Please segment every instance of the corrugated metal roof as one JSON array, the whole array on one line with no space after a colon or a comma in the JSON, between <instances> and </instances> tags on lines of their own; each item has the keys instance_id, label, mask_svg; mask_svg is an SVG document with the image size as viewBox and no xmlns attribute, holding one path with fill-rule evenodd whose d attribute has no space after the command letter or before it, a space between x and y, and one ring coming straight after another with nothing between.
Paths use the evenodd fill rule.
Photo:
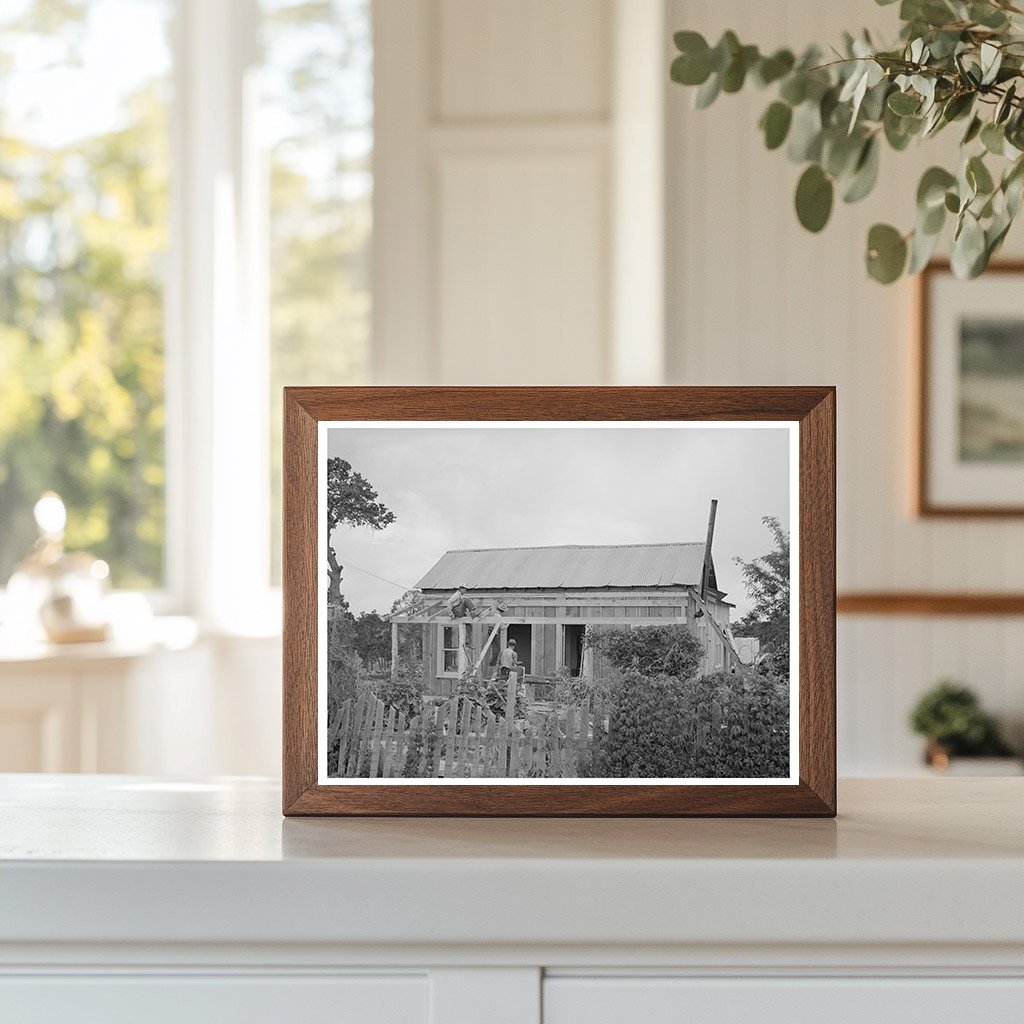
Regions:
<instances>
[{"instance_id":1,"label":"corrugated metal roof","mask_svg":"<svg viewBox=\"0 0 1024 1024\"><path fill-rule=\"evenodd\" d=\"M700 585L703 565L704 542L644 544L608 546L586 545L460 550L447 551L417 584L420 590L555 589L610 587L656 587Z\"/></svg>"}]
</instances>

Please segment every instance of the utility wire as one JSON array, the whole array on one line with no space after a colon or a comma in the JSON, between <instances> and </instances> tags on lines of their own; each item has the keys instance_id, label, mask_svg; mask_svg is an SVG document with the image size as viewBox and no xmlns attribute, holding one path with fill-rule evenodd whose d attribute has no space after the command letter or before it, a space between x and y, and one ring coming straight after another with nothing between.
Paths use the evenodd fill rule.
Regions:
<instances>
[{"instance_id":1,"label":"utility wire","mask_svg":"<svg viewBox=\"0 0 1024 1024\"><path fill-rule=\"evenodd\" d=\"M402 584L390 579L381 576L354 564L346 559L342 566L342 570L353 569L380 581L396 587L404 592L413 591L418 591L418 587Z\"/></svg>"}]
</instances>

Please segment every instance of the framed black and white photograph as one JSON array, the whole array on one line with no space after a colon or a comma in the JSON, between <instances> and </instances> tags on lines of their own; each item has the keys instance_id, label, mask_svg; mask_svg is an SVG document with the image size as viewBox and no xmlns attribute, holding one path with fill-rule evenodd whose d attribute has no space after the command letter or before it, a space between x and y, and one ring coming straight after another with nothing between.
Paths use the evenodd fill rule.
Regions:
<instances>
[{"instance_id":1,"label":"framed black and white photograph","mask_svg":"<svg viewBox=\"0 0 1024 1024\"><path fill-rule=\"evenodd\" d=\"M1024 516L1024 312L1020 297L1024 279L1024 265L1008 263L991 265L983 278L965 281L957 279L946 264L936 263L926 269L920 281L917 511L924 516Z\"/></svg>"},{"instance_id":2,"label":"framed black and white photograph","mask_svg":"<svg viewBox=\"0 0 1024 1024\"><path fill-rule=\"evenodd\" d=\"M317 813L595 813L725 813L759 805L765 813L808 804L803 730L817 727L804 717L810 692L831 694L831 663L802 666L808 648L801 631L822 598L800 586L822 551L802 549L811 527L832 516L828 494L802 497L801 415L758 415L756 403L734 416L698 415L720 389L657 389L662 403L651 415L627 415L623 389L590 389L583 416L540 418L554 397L549 389L415 391L401 418L367 416L369 389L327 389L338 412L318 409L311 454L315 548L311 578L315 631L286 626L286 671L298 660L313 673ZM816 792L812 813L829 813L828 796ZM831 480L831 450L814 453ZM288 721L296 712L286 698L286 781ZM824 550L829 579L834 555Z\"/></svg>"}]
</instances>

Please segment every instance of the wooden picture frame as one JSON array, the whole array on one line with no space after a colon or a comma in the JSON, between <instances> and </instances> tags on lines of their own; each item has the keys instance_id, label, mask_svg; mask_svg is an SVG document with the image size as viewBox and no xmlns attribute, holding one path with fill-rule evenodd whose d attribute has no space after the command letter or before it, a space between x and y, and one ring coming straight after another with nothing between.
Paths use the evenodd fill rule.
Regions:
<instances>
[{"instance_id":1,"label":"wooden picture frame","mask_svg":"<svg viewBox=\"0 0 1024 1024\"><path fill-rule=\"evenodd\" d=\"M1024 261L1001 261L990 263L982 278L962 283L954 278L948 261L934 261L923 270L917 281L917 334L915 352L916 405L913 480L913 510L920 518L1008 518L1024 516L1024 503L1012 500L983 500L988 473L985 466L970 466L962 471L960 489L972 492L962 497L947 493L956 487L957 476L948 464L952 462L949 422L953 416L952 375L951 359L957 354L949 352L948 338L942 345L943 359L936 351L937 333L945 339L949 306L963 313L984 310L993 289L1005 287L1007 277L1019 277L1014 287L1024 286ZM937 292L940 287L957 289L960 297L948 299ZM1024 482L1023 461L1009 470ZM1007 303L1011 307L1020 301L1007 289ZM1024 314L1015 314L1014 318L1024 323ZM937 399L936 391L946 397ZM965 427L960 424L961 437Z\"/></svg>"},{"instance_id":2,"label":"wooden picture frame","mask_svg":"<svg viewBox=\"0 0 1024 1024\"><path fill-rule=\"evenodd\" d=\"M307 387L284 389L283 544L284 655L283 664L283 811L285 815L504 816L834 816L836 812L835 623L835 393L832 387L583 387L577 388ZM319 757L318 630L322 582L319 502L320 426L354 421L400 425L502 421L526 425L690 425L790 425L798 475L791 491L798 505L798 562L791 577L798 582L798 677L795 706L797 769L787 783L698 785L592 780L541 785L447 781L437 785L392 784L321 782Z\"/></svg>"}]
</instances>

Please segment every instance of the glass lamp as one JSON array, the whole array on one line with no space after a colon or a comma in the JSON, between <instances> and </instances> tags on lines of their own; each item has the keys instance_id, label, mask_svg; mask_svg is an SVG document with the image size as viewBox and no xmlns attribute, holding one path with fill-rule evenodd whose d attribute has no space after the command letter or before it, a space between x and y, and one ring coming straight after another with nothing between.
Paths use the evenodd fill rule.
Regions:
<instances>
[{"instance_id":1,"label":"glass lamp","mask_svg":"<svg viewBox=\"0 0 1024 1024\"><path fill-rule=\"evenodd\" d=\"M53 643L86 643L106 640L110 632L105 603L109 587L109 568L105 562L85 553L66 553L63 542L67 513L62 499L54 492L45 492L33 509L40 536L33 549L19 565L9 581L7 597L12 619L26 632L22 639L46 639Z\"/></svg>"}]
</instances>

